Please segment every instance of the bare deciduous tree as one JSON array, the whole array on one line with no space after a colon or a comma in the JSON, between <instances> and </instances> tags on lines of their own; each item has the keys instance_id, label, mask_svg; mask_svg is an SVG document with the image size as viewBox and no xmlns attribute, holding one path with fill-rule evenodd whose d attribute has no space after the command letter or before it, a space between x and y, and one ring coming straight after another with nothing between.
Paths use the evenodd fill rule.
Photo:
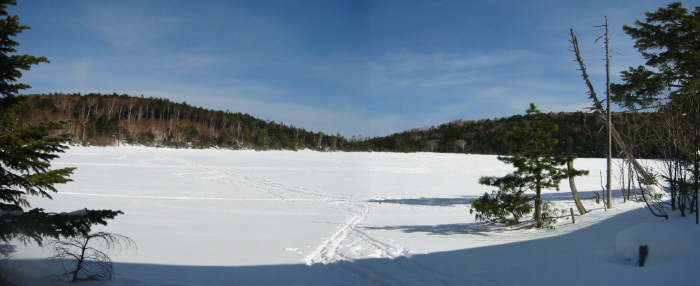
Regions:
<instances>
[{"instance_id":1,"label":"bare deciduous tree","mask_svg":"<svg viewBox=\"0 0 700 286\"><path fill-rule=\"evenodd\" d=\"M117 111L117 107L119 103L119 98L115 96L113 97L111 97L107 98L106 103L106 110L108 118L109 119L111 119Z\"/></svg>"},{"instance_id":2,"label":"bare deciduous tree","mask_svg":"<svg viewBox=\"0 0 700 286\"><path fill-rule=\"evenodd\" d=\"M101 232L86 235L62 240L53 240L45 245L54 253L49 259L55 261L63 266L65 273L56 277L59 278L70 278L71 282L85 281L90 280L104 280L108 281L112 279L114 275L114 271L111 260L108 253L115 252L120 252L124 249L137 251L137 247L134 241L128 237L118 234Z\"/></svg>"},{"instance_id":3,"label":"bare deciduous tree","mask_svg":"<svg viewBox=\"0 0 700 286\"><path fill-rule=\"evenodd\" d=\"M460 139L455 141L455 145L457 145L462 151L462 152L466 151L464 150L467 143L466 140L462 139Z\"/></svg>"},{"instance_id":4,"label":"bare deciduous tree","mask_svg":"<svg viewBox=\"0 0 700 286\"><path fill-rule=\"evenodd\" d=\"M63 95L55 95L54 98L55 98L54 103L55 105L60 111L70 113L72 108L74 104L74 101L71 95L65 95L61 94Z\"/></svg>"},{"instance_id":5,"label":"bare deciduous tree","mask_svg":"<svg viewBox=\"0 0 700 286\"><path fill-rule=\"evenodd\" d=\"M187 134L184 126L178 126L170 131L177 145L175 146L178 148L183 147L184 143Z\"/></svg>"},{"instance_id":6,"label":"bare deciduous tree","mask_svg":"<svg viewBox=\"0 0 700 286\"><path fill-rule=\"evenodd\" d=\"M124 105L128 107L128 110L127 121L131 122L132 111L139 101L139 99L134 97L130 97L132 98L128 98L124 103Z\"/></svg>"}]
</instances>

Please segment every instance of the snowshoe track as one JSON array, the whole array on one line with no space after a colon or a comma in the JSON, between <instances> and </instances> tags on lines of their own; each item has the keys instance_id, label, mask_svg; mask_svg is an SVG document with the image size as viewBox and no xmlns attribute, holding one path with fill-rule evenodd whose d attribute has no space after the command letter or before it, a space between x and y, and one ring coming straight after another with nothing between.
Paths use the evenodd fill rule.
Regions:
<instances>
[{"instance_id":1,"label":"snowshoe track","mask_svg":"<svg viewBox=\"0 0 700 286\"><path fill-rule=\"evenodd\" d=\"M328 264L343 261L352 261L363 258L394 258L411 255L409 251L398 245L389 242L385 242L358 228L370 213L372 204L369 199L349 195L327 192L299 187L288 186L258 177L230 173L210 166L206 166L182 159L165 156L156 158L152 160L165 160L180 163L203 171L196 173L201 179L222 179L234 183L252 187L262 190L283 201L291 203L302 203L314 206L341 210L350 214L330 236L322 241L318 247L304 259L308 265L317 263ZM140 161L141 165L150 165L145 161ZM195 173L181 173L191 175Z\"/></svg>"}]
</instances>

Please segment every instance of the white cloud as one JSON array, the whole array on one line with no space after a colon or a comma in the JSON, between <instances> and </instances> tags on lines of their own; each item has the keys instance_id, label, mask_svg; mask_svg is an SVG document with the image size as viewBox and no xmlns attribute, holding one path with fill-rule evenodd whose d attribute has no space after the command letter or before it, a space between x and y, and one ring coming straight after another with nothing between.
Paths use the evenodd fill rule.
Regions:
<instances>
[{"instance_id":1,"label":"white cloud","mask_svg":"<svg viewBox=\"0 0 700 286\"><path fill-rule=\"evenodd\" d=\"M401 89L420 88L424 89L445 88L451 87L455 88L468 89L470 85L496 85L505 80L504 75L511 74L526 66L538 66L545 62L546 56L523 50L513 50L509 51L496 51L485 54L468 55L439 53L423 54L403 52L388 54L369 64L370 80L369 87L386 92L391 92ZM444 89L436 93L446 94Z\"/></svg>"},{"instance_id":2,"label":"white cloud","mask_svg":"<svg viewBox=\"0 0 700 286\"><path fill-rule=\"evenodd\" d=\"M494 51L487 53L468 54L446 53L434 53L424 54L404 52L393 53L385 55L378 61L371 64L370 67L379 72L389 72L404 73L430 71L459 70L465 70L520 63L539 61L547 57L546 56L525 50L507 50L503 51Z\"/></svg>"}]
</instances>

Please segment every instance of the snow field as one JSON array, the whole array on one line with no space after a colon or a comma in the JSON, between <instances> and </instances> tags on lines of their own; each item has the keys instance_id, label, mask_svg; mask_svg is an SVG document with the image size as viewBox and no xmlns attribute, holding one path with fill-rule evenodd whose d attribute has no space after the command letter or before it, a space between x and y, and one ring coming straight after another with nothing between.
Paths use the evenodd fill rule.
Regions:
<instances>
[{"instance_id":1,"label":"snow field","mask_svg":"<svg viewBox=\"0 0 700 286\"><path fill-rule=\"evenodd\" d=\"M493 189L477 184L480 176L502 176L512 171L511 167L497 160L495 156L454 154L336 153L277 151L184 150L137 147L73 147L53 163L55 167L78 167L70 184L59 186L53 200L31 199L32 206L54 211L70 211L80 209L118 209L125 212L102 230L129 236L139 245L138 253L123 252L112 256L117 265L116 285L523 285L556 284L579 285L624 285L631 281L654 281L664 277L684 281L699 274L678 274L678 259L697 259L685 256L685 249L696 249L698 228L682 220L663 221L653 217L638 203L623 203L618 197L612 210L605 211L592 199L601 188L601 173L605 166L605 159L577 159L576 168L590 170L590 176L576 178L576 184L590 214L577 217L574 225L568 217L561 218L553 230L537 230L526 228L506 229L475 222L469 211L469 201ZM574 206L568 184L563 182L561 191L547 190L543 196L565 211ZM634 251L639 243L650 244L650 253L647 264L652 271L639 278ZM38 246L19 246L16 256L22 259L42 259L48 254ZM38 262L27 263L45 273L57 271ZM618 277L608 283L597 276L612 271ZM538 267L547 268L547 276L537 276ZM503 275L509 269L521 276ZM665 233L676 233L671 240L664 237Z\"/></svg>"}]
</instances>

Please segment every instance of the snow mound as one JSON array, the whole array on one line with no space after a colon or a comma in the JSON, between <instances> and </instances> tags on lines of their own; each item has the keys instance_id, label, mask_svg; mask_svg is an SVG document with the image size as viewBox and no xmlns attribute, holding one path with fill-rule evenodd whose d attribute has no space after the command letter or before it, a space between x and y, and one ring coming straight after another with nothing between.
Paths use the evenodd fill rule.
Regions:
<instances>
[{"instance_id":1,"label":"snow mound","mask_svg":"<svg viewBox=\"0 0 700 286\"><path fill-rule=\"evenodd\" d=\"M623 230L619 232L616 238L616 257L625 262L633 264L637 263L639 256L639 246L647 244L649 252L646 261L645 265L652 265L668 261L675 260L688 255L690 250L694 249L693 236L691 232L681 227L667 223L642 223Z\"/></svg>"},{"instance_id":2,"label":"snow mound","mask_svg":"<svg viewBox=\"0 0 700 286\"><path fill-rule=\"evenodd\" d=\"M651 201L655 199L663 200L668 198L668 194L660 187L656 185L647 185L644 190L643 194L645 198L647 201Z\"/></svg>"}]
</instances>

